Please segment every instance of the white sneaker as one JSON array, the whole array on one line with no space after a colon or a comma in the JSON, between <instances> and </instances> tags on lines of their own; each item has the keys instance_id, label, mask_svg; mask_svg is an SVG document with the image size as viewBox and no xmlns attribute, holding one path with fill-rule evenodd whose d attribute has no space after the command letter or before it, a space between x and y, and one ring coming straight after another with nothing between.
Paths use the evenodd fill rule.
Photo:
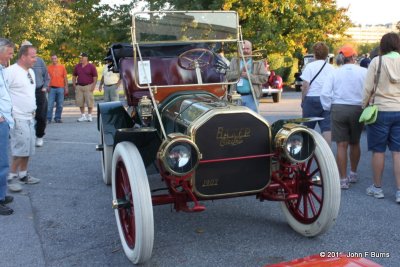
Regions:
<instances>
[{"instance_id":1,"label":"white sneaker","mask_svg":"<svg viewBox=\"0 0 400 267\"><path fill-rule=\"evenodd\" d=\"M89 120L87 119L85 114L82 114L81 118L77 119L78 122L82 122L87 121Z\"/></svg>"},{"instance_id":2,"label":"white sneaker","mask_svg":"<svg viewBox=\"0 0 400 267\"><path fill-rule=\"evenodd\" d=\"M349 181L346 177L345 179L340 179L340 185L341 189L349 189Z\"/></svg>"},{"instance_id":3,"label":"white sneaker","mask_svg":"<svg viewBox=\"0 0 400 267\"><path fill-rule=\"evenodd\" d=\"M36 138L36 147L42 147L44 142L43 143L43 138Z\"/></svg>"},{"instance_id":4,"label":"white sneaker","mask_svg":"<svg viewBox=\"0 0 400 267\"><path fill-rule=\"evenodd\" d=\"M382 189L380 188L378 188L373 185L372 185L370 186L366 189L366 191L367 195L374 196L374 197L379 199L384 198L384 194Z\"/></svg>"},{"instance_id":5,"label":"white sneaker","mask_svg":"<svg viewBox=\"0 0 400 267\"><path fill-rule=\"evenodd\" d=\"M349 181L349 183L354 183L358 182L358 175L356 174L349 174L347 177Z\"/></svg>"},{"instance_id":6,"label":"white sneaker","mask_svg":"<svg viewBox=\"0 0 400 267\"><path fill-rule=\"evenodd\" d=\"M89 122L92 122L92 116L90 113L87 118L88 123Z\"/></svg>"},{"instance_id":7,"label":"white sneaker","mask_svg":"<svg viewBox=\"0 0 400 267\"><path fill-rule=\"evenodd\" d=\"M32 177L28 172L24 177L20 178L18 182L22 184L36 184L40 182L40 179L38 178Z\"/></svg>"},{"instance_id":8,"label":"white sneaker","mask_svg":"<svg viewBox=\"0 0 400 267\"><path fill-rule=\"evenodd\" d=\"M8 187L9 191L14 192L18 192L22 191L22 186L18 183L17 182L18 176L9 177L11 176L9 176L7 180L8 180Z\"/></svg>"}]
</instances>

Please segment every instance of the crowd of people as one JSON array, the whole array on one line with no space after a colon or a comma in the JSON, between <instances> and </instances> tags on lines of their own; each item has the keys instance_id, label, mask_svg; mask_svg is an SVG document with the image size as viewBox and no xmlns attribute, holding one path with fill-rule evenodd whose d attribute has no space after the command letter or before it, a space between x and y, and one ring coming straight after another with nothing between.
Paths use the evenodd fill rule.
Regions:
<instances>
[{"instance_id":1,"label":"crowd of people","mask_svg":"<svg viewBox=\"0 0 400 267\"><path fill-rule=\"evenodd\" d=\"M326 59L329 51L327 46L323 43L316 43L313 48L315 57L317 60L307 65L301 77L303 81L302 91L304 96L302 104L304 117L318 116L324 118L320 123L320 128L326 140L330 144L331 138L337 145L336 157L340 178L340 185L342 189L348 189L350 184L358 181L357 170L361 154L360 143L361 133L365 126L367 135L368 150L372 152L372 158L371 162L373 177L372 185L365 190L367 194L376 198L383 198L382 181L385 159L385 152L387 148L391 151L393 160L393 171L397 187L395 194L395 201L400 204L400 53L400 38L398 33L387 33L380 39L380 54L370 60L363 60L359 67L356 63L357 53L353 47L346 45L340 49L336 60L338 68L330 67ZM375 104L379 111L375 122L364 126L359 120L361 113L371 103ZM315 128L315 122L307 123L308 127ZM350 170L347 174L347 164L349 158L350 164Z\"/></svg>"},{"instance_id":2,"label":"crowd of people","mask_svg":"<svg viewBox=\"0 0 400 267\"><path fill-rule=\"evenodd\" d=\"M7 190L14 192L22 191L22 185L36 184L40 182L39 178L33 177L28 171L29 158L34 155L36 147L42 147L44 143L43 139L47 124L52 123L54 118L54 123L62 123L62 116L64 96L68 94L68 81L66 67L60 63L56 54L51 55L51 64L47 66L42 58L37 55L37 49L29 41L25 41L19 46L16 63L9 65L17 46L9 40L4 38L0 38L0 215L10 215L15 211L7 205L13 201L13 196L7 194ZM73 89L76 93L76 103L81 111L81 117L76 121L81 122L86 121L91 122L94 102L93 92L97 81L97 71L94 65L88 62L88 53L80 53L80 61L74 68L72 79ZM118 99L117 89L120 83L119 77L106 67L100 84L99 91L104 86L106 101L114 101ZM88 109L88 113L85 113L85 105ZM9 156L9 149L11 153L11 163Z\"/></svg>"},{"instance_id":3,"label":"crowd of people","mask_svg":"<svg viewBox=\"0 0 400 267\"><path fill-rule=\"evenodd\" d=\"M370 59L365 56L357 65L357 52L352 46L346 45L341 48L336 59L337 68L328 62L329 48L324 42L317 42L312 47L315 60L307 65L301 76L302 81L302 117L307 118L321 117L320 121L313 119L303 123L308 127L314 129L318 125L325 140L331 147L331 141L335 142L337 146L336 157L340 179L340 188L348 189L351 183L356 183L358 179L357 170L361 155L360 141L362 132L365 126L359 121L362 111L371 101L370 95L373 88L376 87L376 92L374 98L379 110L378 117L375 123L367 126L368 150L372 152L373 184L367 188L366 193L377 198L383 198L382 179L386 146L392 152L394 173L397 185L395 196L396 203L400 203L400 56L400 39L398 33L388 33L383 36L380 42L380 56ZM244 59L233 58L226 73L226 80L231 81L240 77L238 83L231 86L230 91L236 91L241 97L242 104L257 112L261 90L261 86L268 78L268 69L262 66L262 62L252 59L252 45L250 41L244 39L242 48ZM381 83L374 84L376 78L378 60L381 56L383 62ZM351 168L347 174L348 160Z\"/></svg>"}]
</instances>

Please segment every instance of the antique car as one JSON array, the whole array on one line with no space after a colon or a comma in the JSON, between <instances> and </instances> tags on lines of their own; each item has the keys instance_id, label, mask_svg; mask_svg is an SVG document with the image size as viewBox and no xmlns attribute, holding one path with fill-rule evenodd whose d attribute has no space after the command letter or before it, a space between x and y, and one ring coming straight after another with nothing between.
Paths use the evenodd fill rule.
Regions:
<instances>
[{"instance_id":1,"label":"antique car","mask_svg":"<svg viewBox=\"0 0 400 267\"><path fill-rule=\"evenodd\" d=\"M262 89L262 96L265 97L271 95L274 103L276 103L280 102L282 96L283 86L283 82L282 77L276 74L275 75L275 71L270 71L270 74L267 83L263 84Z\"/></svg>"},{"instance_id":2,"label":"antique car","mask_svg":"<svg viewBox=\"0 0 400 267\"><path fill-rule=\"evenodd\" d=\"M227 87L238 82L239 78L229 81L225 77L226 65L213 50L218 42L230 46L229 51L237 51L236 56L243 58L241 34L236 11L161 11L133 13L132 44L113 44L108 51L113 59L112 70L120 73L127 102L107 102L98 104L98 128L100 135L100 143L96 149L101 152L103 182L112 186L112 202L119 234L124 252L132 263L139 264L151 259L154 239L154 227L153 206L169 204L177 211L190 212L205 212L207 201L226 198L253 196L259 201L280 201L289 225L297 232L308 237L316 236L328 230L335 223L340 203L340 192L338 172L334 157L329 146L318 133L301 125L302 119L280 120L272 124L259 114L241 105L240 95L234 92L227 96ZM149 169L155 167L165 187L156 189L148 179Z\"/></svg>"}]
</instances>

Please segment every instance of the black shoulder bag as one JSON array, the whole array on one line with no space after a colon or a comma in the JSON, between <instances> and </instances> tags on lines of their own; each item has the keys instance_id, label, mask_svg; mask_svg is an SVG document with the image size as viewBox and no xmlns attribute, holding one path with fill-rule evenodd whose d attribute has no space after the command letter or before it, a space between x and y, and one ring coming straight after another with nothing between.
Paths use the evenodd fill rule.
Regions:
<instances>
[{"instance_id":1,"label":"black shoulder bag","mask_svg":"<svg viewBox=\"0 0 400 267\"><path fill-rule=\"evenodd\" d=\"M309 85L310 87L312 83L315 79L316 79L323 69L327 62L327 59L321 68L318 72L313 78L310 82Z\"/></svg>"}]
</instances>

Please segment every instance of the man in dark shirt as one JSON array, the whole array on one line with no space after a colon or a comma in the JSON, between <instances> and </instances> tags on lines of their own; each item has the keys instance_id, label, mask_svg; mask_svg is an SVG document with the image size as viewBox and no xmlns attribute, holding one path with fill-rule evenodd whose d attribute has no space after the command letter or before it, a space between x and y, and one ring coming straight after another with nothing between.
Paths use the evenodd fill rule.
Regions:
<instances>
[{"instance_id":1,"label":"man in dark shirt","mask_svg":"<svg viewBox=\"0 0 400 267\"><path fill-rule=\"evenodd\" d=\"M76 104L80 109L81 113L81 117L76 121L81 122L87 121L90 122L92 121L92 112L94 104L94 99L93 92L95 88L97 81L98 74L95 66L88 61L88 53L80 53L80 63L76 65L73 72L73 76L72 80L73 84L73 88L76 94ZM88 115L85 114L85 103L88 108Z\"/></svg>"}]
</instances>

